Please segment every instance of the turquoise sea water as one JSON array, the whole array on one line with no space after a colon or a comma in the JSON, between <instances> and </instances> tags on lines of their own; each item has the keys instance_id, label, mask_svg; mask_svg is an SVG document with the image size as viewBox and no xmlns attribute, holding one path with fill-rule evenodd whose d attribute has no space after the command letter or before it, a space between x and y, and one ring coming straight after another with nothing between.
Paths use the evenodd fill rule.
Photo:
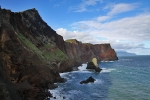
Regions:
<instances>
[{"instance_id":1,"label":"turquoise sea water","mask_svg":"<svg viewBox=\"0 0 150 100\"><path fill-rule=\"evenodd\" d=\"M75 71L66 73L62 73L61 76L67 79L67 83L56 83L58 86L58 88L51 90L50 91L56 99L52 98L50 99L53 100L150 100L150 56L134 56L132 57L120 57L118 61L108 62L100 62L99 65L103 70L99 73L95 73L95 71L91 70L86 70L86 63L81 66L80 66L78 71ZM81 81L86 79L91 76L97 80L93 83L85 84L80 84L80 80Z\"/></svg>"}]
</instances>

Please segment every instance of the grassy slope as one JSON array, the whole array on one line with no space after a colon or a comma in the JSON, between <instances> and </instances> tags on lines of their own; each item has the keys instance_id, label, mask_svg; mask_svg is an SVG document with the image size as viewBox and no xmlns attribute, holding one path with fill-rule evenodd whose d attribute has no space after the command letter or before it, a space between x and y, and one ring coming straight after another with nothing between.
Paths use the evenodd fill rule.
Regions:
<instances>
[{"instance_id":1,"label":"grassy slope","mask_svg":"<svg viewBox=\"0 0 150 100\"><path fill-rule=\"evenodd\" d=\"M65 42L74 43L76 43L76 39L67 39L69 40L65 40Z\"/></svg>"},{"instance_id":2,"label":"grassy slope","mask_svg":"<svg viewBox=\"0 0 150 100\"><path fill-rule=\"evenodd\" d=\"M56 47L55 43L47 44L46 44L42 47L41 48L37 48L34 44L27 39L23 34L19 33L18 36L18 37L21 41L23 43L27 46L29 50L30 50L36 54L39 55L37 56L45 60L52 61L56 60L61 61L63 61L67 59L67 57L60 49ZM48 51L45 49L51 49L52 48L56 48L56 49L52 51Z\"/></svg>"}]
</instances>

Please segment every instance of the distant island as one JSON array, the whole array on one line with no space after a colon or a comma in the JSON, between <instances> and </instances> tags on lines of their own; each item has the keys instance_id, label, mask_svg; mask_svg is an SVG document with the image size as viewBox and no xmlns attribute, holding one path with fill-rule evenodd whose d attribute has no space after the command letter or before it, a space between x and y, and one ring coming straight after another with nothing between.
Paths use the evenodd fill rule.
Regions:
<instances>
[{"instance_id":1,"label":"distant island","mask_svg":"<svg viewBox=\"0 0 150 100\"><path fill-rule=\"evenodd\" d=\"M136 56L136 54L135 53L131 53L124 51L116 51L118 57L121 56Z\"/></svg>"}]
</instances>

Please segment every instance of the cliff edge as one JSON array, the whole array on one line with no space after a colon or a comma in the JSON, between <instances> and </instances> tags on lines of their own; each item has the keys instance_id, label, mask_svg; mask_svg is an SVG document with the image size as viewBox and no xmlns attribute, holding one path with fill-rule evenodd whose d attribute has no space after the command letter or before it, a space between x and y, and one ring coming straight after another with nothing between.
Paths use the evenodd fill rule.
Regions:
<instances>
[{"instance_id":1,"label":"cliff edge","mask_svg":"<svg viewBox=\"0 0 150 100\"><path fill-rule=\"evenodd\" d=\"M114 49L112 49L110 44L109 43L103 44L97 44L83 43L79 41L78 41L75 39L68 39L70 40L66 40L65 44L67 53L67 55L70 57L68 58L77 59L82 62L86 62L92 60L93 57L94 59L94 57L98 59L100 61L105 61L118 60L118 56L117 58L116 53Z\"/></svg>"}]
</instances>

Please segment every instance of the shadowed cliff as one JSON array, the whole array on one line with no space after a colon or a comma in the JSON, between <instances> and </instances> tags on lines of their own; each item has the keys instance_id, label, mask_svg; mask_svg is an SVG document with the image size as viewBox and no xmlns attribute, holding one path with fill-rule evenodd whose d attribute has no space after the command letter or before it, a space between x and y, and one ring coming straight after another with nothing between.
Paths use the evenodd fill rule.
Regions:
<instances>
[{"instance_id":1,"label":"shadowed cliff","mask_svg":"<svg viewBox=\"0 0 150 100\"><path fill-rule=\"evenodd\" d=\"M10 10L2 9L0 7L0 100L7 99L5 98L10 98L13 100L27 99L28 100L37 100L46 99L44 98L52 95L46 90L55 88L54 82L63 82L63 80L60 76L58 72L70 71L73 70L73 67L77 67L80 64L88 61L95 57L99 60L116 60L118 59L115 52L111 47L110 44L98 44L94 45L90 44L84 44L76 40L70 40L65 42L62 36L58 35L54 30L43 21L36 9L31 9L21 12L11 12Z\"/></svg>"},{"instance_id":2,"label":"shadowed cliff","mask_svg":"<svg viewBox=\"0 0 150 100\"><path fill-rule=\"evenodd\" d=\"M19 100L21 99L19 98L35 100L33 99L39 100L43 99L48 96L52 96L51 95L46 89L53 88L55 88L54 82L58 82L62 81L62 80L57 70L52 64L55 63L55 59L59 59L57 60L62 61L67 58L65 54L59 49L59 48L64 49L60 47L62 46L58 47L61 43L58 42L63 38L55 33L40 17L38 13L35 9L31 9L23 12L16 13L9 11L11 10L0 9L0 74L1 72L0 78L3 85L0 85L0 88L2 88L2 93L1 100L8 98L10 98L13 100Z\"/></svg>"}]
</instances>

